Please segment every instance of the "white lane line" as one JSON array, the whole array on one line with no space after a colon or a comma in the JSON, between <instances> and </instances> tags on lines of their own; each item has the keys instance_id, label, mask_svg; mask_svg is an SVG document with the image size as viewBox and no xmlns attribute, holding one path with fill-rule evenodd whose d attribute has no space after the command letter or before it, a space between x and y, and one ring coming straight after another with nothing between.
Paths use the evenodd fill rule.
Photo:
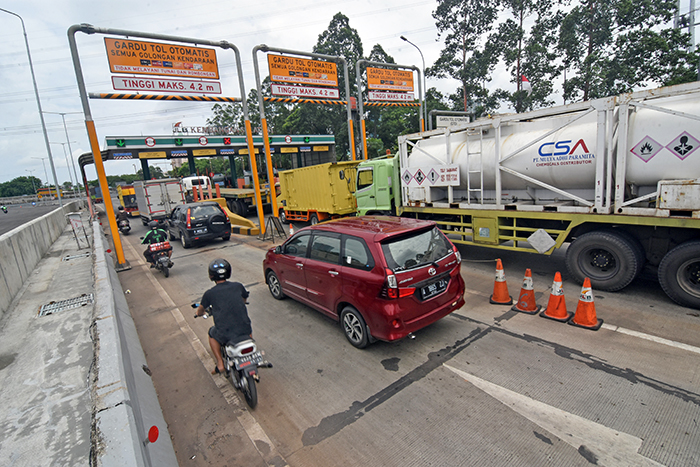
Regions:
<instances>
[{"instance_id":1,"label":"white lane line","mask_svg":"<svg viewBox=\"0 0 700 467\"><path fill-rule=\"evenodd\" d=\"M609 467L657 467L663 465L637 453L643 441L637 437L611 429L605 426L538 401L489 382L446 364L442 365L448 369L537 425L548 431L578 450L583 446L597 457L597 464Z\"/></svg>"},{"instance_id":2,"label":"white lane line","mask_svg":"<svg viewBox=\"0 0 700 467\"><path fill-rule=\"evenodd\" d=\"M651 341L657 343L688 351L695 353L700 354L700 347L698 347L674 341L640 332L609 324L604 323L601 327L610 331L617 332L631 336ZM475 290L465 289L466 292L473 294L486 296L488 295ZM466 314L462 314L462 316L467 316Z\"/></svg>"},{"instance_id":3,"label":"white lane line","mask_svg":"<svg viewBox=\"0 0 700 467\"><path fill-rule=\"evenodd\" d=\"M670 340L655 336L608 324L603 324L602 328L612 331L621 333L632 336L673 347L681 349L700 354L700 348L690 345Z\"/></svg>"},{"instance_id":4,"label":"white lane line","mask_svg":"<svg viewBox=\"0 0 700 467\"><path fill-rule=\"evenodd\" d=\"M221 392L227 403L237 409L237 419L245 431L258 452L268 465L275 466L288 467L288 463L279 453L263 429L242 403L235 390L226 378L220 375L211 375L212 380ZM183 333L189 341L202 365L208 370L212 363L212 357L187 322L179 309L164 289L150 272L150 268L129 242L125 242L128 246L131 253L137 258L137 262L142 268L152 284L164 302L170 309L172 315ZM259 441L270 448L265 452L261 451ZM283 464L278 463L281 459Z\"/></svg>"}]
</instances>

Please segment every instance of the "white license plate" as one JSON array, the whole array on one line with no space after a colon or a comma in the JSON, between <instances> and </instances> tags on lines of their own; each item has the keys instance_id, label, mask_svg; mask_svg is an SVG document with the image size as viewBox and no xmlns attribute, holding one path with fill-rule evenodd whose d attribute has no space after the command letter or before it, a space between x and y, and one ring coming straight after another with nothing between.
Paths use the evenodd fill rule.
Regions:
<instances>
[{"instance_id":1,"label":"white license plate","mask_svg":"<svg viewBox=\"0 0 700 467\"><path fill-rule=\"evenodd\" d=\"M201 229L195 229L194 232L195 235L200 234L206 233L207 231L206 227Z\"/></svg>"},{"instance_id":2,"label":"white license plate","mask_svg":"<svg viewBox=\"0 0 700 467\"><path fill-rule=\"evenodd\" d=\"M436 295L446 290L449 279L444 278L426 286L421 289L421 295L424 300Z\"/></svg>"},{"instance_id":3,"label":"white license plate","mask_svg":"<svg viewBox=\"0 0 700 467\"><path fill-rule=\"evenodd\" d=\"M262 363L263 359L262 354L258 351L251 354L236 359L235 364L237 370L251 365L256 365Z\"/></svg>"}]
</instances>

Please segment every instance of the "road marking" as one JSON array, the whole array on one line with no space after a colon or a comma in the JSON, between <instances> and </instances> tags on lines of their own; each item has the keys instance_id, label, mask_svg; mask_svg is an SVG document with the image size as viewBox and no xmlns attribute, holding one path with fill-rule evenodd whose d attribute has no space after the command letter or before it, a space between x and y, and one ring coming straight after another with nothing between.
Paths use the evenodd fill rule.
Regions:
<instances>
[{"instance_id":1,"label":"road marking","mask_svg":"<svg viewBox=\"0 0 700 467\"><path fill-rule=\"evenodd\" d=\"M628 335L648 340L653 342L662 344L681 349L700 354L700 348L690 345L670 340L655 336L608 324L603 324L602 328L615 332L619 332Z\"/></svg>"},{"instance_id":2,"label":"road marking","mask_svg":"<svg viewBox=\"0 0 700 467\"><path fill-rule=\"evenodd\" d=\"M534 423L553 434L579 451L594 455L597 465L604 465L608 467L624 466L635 467L657 467L663 465L637 453L643 441L637 437L611 429L605 426L538 401L489 382L446 364L442 365L475 386Z\"/></svg>"},{"instance_id":3,"label":"road marking","mask_svg":"<svg viewBox=\"0 0 700 467\"><path fill-rule=\"evenodd\" d=\"M651 341L657 343L684 350L699 354L700 354L700 347L694 346L648 334L628 329L618 326L604 323L601 327L604 329ZM488 295L475 290L465 289L465 292L477 295L487 296ZM468 315L459 313L463 317ZM455 311L458 312L462 309Z\"/></svg>"},{"instance_id":4,"label":"road marking","mask_svg":"<svg viewBox=\"0 0 700 467\"><path fill-rule=\"evenodd\" d=\"M288 462L283 458L260 425L242 403L231 383L225 377L210 376L228 404L238 409L237 419L260 455L269 466L279 467L288 467ZM129 248L132 255L136 257L138 265L143 269L153 286L166 305L170 308L170 312L193 348L198 358L207 371L212 363L212 357L187 322L179 309L156 279L154 274L149 273L151 268L140 256L129 242L125 242ZM261 451L261 444L266 446L265 452Z\"/></svg>"}]
</instances>

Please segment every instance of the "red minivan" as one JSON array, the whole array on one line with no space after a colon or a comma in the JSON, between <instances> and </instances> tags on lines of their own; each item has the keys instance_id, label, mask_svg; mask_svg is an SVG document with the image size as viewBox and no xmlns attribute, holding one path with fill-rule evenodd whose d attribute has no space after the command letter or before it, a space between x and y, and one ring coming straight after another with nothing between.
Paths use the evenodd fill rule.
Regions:
<instances>
[{"instance_id":1,"label":"red minivan","mask_svg":"<svg viewBox=\"0 0 700 467\"><path fill-rule=\"evenodd\" d=\"M375 340L392 341L400 339L438 320L464 305L465 285L460 273L461 257L457 249L432 221L385 216L363 216L343 218L303 228L281 245L269 250L263 262L263 270L268 288L275 299L282 299L287 296L312 307L339 321L349 342L356 347L363 348Z\"/></svg>"}]
</instances>

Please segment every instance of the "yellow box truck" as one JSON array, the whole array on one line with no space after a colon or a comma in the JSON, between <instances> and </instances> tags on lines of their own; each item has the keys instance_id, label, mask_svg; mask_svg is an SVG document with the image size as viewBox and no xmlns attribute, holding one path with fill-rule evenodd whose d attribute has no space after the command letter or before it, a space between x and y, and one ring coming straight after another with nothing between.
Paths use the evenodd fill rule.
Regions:
<instances>
[{"instance_id":1,"label":"yellow box truck","mask_svg":"<svg viewBox=\"0 0 700 467\"><path fill-rule=\"evenodd\" d=\"M328 163L279 172L279 177L281 193L278 201L280 205L278 213L282 222L299 221L314 223L328 219L354 214L356 209L355 199L353 195L355 188L356 171L359 161L350 161L346 162Z\"/></svg>"}]
</instances>

